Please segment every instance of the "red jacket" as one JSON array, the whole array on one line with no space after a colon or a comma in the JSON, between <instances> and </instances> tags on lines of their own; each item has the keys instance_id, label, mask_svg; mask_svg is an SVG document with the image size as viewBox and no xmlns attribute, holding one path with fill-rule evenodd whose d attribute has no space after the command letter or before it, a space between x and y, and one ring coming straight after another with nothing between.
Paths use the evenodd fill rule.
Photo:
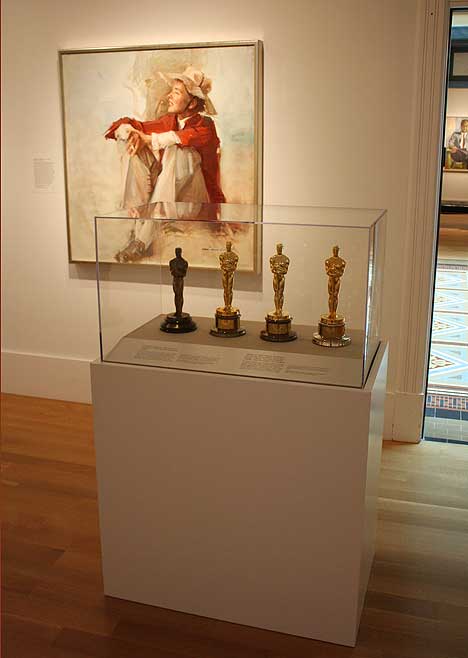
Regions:
<instances>
[{"instance_id":1,"label":"red jacket","mask_svg":"<svg viewBox=\"0 0 468 658\"><path fill-rule=\"evenodd\" d=\"M106 138L115 138L115 130L123 123L129 123L136 129L142 131L147 134L174 131L180 140L180 147L194 147L201 155L201 166L207 190L211 203L225 203L225 197L220 186L219 148L220 141L217 135L215 125L212 119L197 113L189 117L185 123L185 127L181 130L177 130L177 117L173 114L166 114L157 120L142 122L126 117L113 123L105 134Z\"/></svg>"}]
</instances>

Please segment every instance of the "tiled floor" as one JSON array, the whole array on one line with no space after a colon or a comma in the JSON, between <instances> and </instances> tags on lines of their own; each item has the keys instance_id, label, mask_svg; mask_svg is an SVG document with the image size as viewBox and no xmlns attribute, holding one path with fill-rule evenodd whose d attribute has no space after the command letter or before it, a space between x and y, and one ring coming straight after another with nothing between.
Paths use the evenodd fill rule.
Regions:
<instances>
[{"instance_id":1,"label":"tiled floor","mask_svg":"<svg viewBox=\"0 0 468 658\"><path fill-rule=\"evenodd\" d=\"M434 302L434 311L429 372L429 388L433 389L464 393L468 396L468 262L455 264L444 261L437 264L437 269Z\"/></svg>"},{"instance_id":2,"label":"tiled floor","mask_svg":"<svg viewBox=\"0 0 468 658\"><path fill-rule=\"evenodd\" d=\"M429 374L423 438L452 443L468 443L468 263L461 261L456 262L438 262L437 268Z\"/></svg>"}]
</instances>

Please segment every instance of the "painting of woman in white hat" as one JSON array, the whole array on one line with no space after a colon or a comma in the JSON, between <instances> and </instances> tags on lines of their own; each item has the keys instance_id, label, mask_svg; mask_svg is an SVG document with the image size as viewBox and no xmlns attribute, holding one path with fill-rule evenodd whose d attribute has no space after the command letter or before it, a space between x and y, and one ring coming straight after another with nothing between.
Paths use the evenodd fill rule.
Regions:
<instances>
[{"instance_id":1,"label":"painting of woman in white hat","mask_svg":"<svg viewBox=\"0 0 468 658\"><path fill-rule=\"evenodd\" d=\"M172 259L175 247L181 246L192 268L218 269L218 257L228 240L233 240L241 271L254 271L259 253L257 236L248 223L241 224L250 205L253 213L261 200L262 182L262 49L259 41L250 42L181 44L60 52L60 67L62 84L66 198L69 258L71 262L94 262L97 248L100 262L111 263L120 262L156 266Z\"/></svg>"},{"instance_id":2,"label":"painting of woman in white hat","mask_svg":"<svg viewBox=\"0 0 468 658\"><path fill-rule=\"evenodd\" d=\"M125 176L122 206L128 208L150 203L171 201L218 204L226 201L220 185L220 142L212 116L217 114L209 95L212 87L212 81L201 71L188 65L182 73L159 73L160 77L171 87L166 99L168 112L156 120L143 122L127 117L121 118L111 124L105 133L106 139L125 141L125 150L128 157L128 166ZM135 222L135 227L128 244L116 254L116 260L123 262L137 261L143 257L151 247L154 234L154 222Z\"/></svg>"}]
</instances>

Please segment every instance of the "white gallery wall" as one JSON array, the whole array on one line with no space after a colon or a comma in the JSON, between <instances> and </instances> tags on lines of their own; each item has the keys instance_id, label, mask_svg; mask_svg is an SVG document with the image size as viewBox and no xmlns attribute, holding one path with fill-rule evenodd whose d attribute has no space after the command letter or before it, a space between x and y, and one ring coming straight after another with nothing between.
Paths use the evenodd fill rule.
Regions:
<instances>
[{"instance_id":1,"label":"white gallery wall","mask_svg":"<svg viewBox=\"0 0 468 658\"><path fill-rule=\"evenodd\" d=\"M264 199L266 203L388 208L385 286L383 305L383 338L390 340L389 394L402 390L398 380L400 347L407 338L400 332L406 260L410 257L405 240L412 219L408 210L411 152L415 149L417 75L426 2L415 0L294 0L225 0L221 3L210 0L180 0L175 5L159 0L142 0L133 8L116 1L3 0L3 300L3 391L82 401L90 401L89 362L99 355L97 304L93 266L68 264L60 89L57 50L114 47L150 44L261 39L264 43ZM47 192L34 191L34 161L41 157L54 163L55 182ZM122 276L112 284L116 302L136 284ZM385 433L390 437L394 421L390 404Z\"/></svg>"}]
</instances>

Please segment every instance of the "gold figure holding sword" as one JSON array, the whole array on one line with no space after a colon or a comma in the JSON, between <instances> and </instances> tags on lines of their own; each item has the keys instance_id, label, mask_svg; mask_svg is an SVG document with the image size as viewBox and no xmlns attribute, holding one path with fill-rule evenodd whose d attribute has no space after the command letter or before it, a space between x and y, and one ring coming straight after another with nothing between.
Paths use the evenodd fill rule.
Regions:
<instances>
[{"instance_id":1,"label":"gold figure holding sword","mask_svg":"<svg viewBox=\"0 0 468 658\"><path fill-rule=\"evenodd\" d=\"M232 250L232 244L229 240L226 244L226 251L219 255L220 266L222 271L222 283L224 291L224 297L225 311L232 311L233 287L234 274L236 270L239 258Z\"/></svg>"},{"instance_id":2,"label":"gold figure holding sword","mask_svg":"<svg viewBox=\"0 0 468 658\"><path fill-rule=\"evenodd\" d=\"M282 252L284 246L280 243L276 244L277 253L270 258L270 268L273 274L273 284L275 308L275 316L279 317L283 317L284 294L285 282L285 275L287 274L290 262L289 258L284 254Z\"/></svg>"},{"instance_id":3,"label":"gold figure holding sword","mask_svg":"<svg viewBox=\"0 0 468 658\"><path fill-rule=\"evenodd\" d=\"M332 256L325 260L325 270L328 277L328 301L329 313L322 315L318 324L318 330L313 336L313 342L324 347L340 347L348 345L351 341L350 337L345 335L346 328L345 323L345 318L341 315L337 314L338 302L341 281L346 265L346 261L339 256L339 245L332 246Z\"/></svg>"},{"instance_id":4,"label":"gold figure holding sword","mask_svg":"<svg viewBox=\"0 0 468 658\"><path fill-rule=\"evenodd\" d=\"M246 332L240 325L240 314L239 309L232 307L233 295L233 289L234 275L238 265L239 257L236 253L232 251L232 242L226 241L226 251L220 254L219 259L222 277L223 292L224 298L224 307L217 307L215 315L215 326L210 331L211 334L218 337L236 337L244 335Z\"/></svg>"},{"instance_id":5,"label":"gold figure holding sword","mask_svg":"<svg viewBox=\"0 0 468 658\"><path fill-rule=\"evenodd\" d=\"M346 261L339 256L339 248L336 244L332 249L333 255L325 261L325 269L328 276L329 312L328 319L336 319L337 315L336 313L338 305L338 298L340 287L340 281L346 266Z\"/></svg>"},{"instance_id":6,"label":"gold figure holding sword","mask_svg":"<svg viewBox=\"0 0 468 658\"><path fill-rule=\"evenodd\" d=\"M276 254L270 257L270 268L273 275L273 283L275 310L273 313L268 313L265 319L266 323L265 329L260 332L260 337L264 340L272 342L282 342L295 340L297 337L296 331L291 331L291 317L288 313L283 313L285 283L285 277L288 271L290 263L290 259L283 253L283 244L279 243L276 246Z\"/></svg>"}]
</instances>

